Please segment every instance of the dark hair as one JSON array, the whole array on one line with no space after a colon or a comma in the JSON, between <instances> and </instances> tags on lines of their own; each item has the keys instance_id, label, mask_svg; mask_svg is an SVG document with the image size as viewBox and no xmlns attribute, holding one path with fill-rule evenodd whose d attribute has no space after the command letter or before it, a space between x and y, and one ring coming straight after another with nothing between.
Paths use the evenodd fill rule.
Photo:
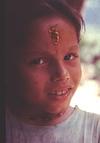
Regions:
<instances>
[{"instance_id":1,"label":"dark hair","mask_svg":"<svg viewBox=\"0 0 100 143\"><path fill-rule=\"evenodd\" d=\"M16 43L16 44L21 43L24 39L26 34L25 33L25 29L30 22L38 18L47 16L47 17L56 15L60 15L66 19L68 19L75 27L78 39L78 42L80 37L80 32L81 28L84 23L84 22L79 12L68 3L67 0L27 0L9 0L8 3L7 16L8 36L9 38L9 34L11 34L11 42L13 42L14 40L12 41L12 37L13 39L15 35L16 36L15 39L17 40Z\"/></svg>"}]
</instances>

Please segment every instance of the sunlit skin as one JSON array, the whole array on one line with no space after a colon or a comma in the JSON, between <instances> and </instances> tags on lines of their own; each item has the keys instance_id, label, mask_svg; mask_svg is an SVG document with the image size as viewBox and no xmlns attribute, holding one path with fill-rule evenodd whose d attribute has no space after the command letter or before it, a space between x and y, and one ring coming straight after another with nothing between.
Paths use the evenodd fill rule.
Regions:
<instances>
[{"instance_id":1,"label":"sunlit skin","mask_svg":"<svg viewBox=\"0 0 100 143\"><path fill-rule=\"evenodd\" d=\"M66 117L74 109L69 107L70 101L79 84L81 75L80 61L79 50L79 45L76 34L76 31L73 25L69 21L64 19L60 17L48 17L50 18L38 19L29 25L28 33L26 42L23 47L17 48L12 47L9 53L10 56L8 62L9 66L8 73L8 95L9 99L8 99L11 109L13 106L13 111L16 115L20 115L20 118L25 120L25 118L29 119L33 119L34 124L39 124L38 118L44 123L45 119L41 119L47 115L50 116L50 123L54 124L62 121L58 119L61 118L58 114L66 111ZM50 26L57 25L57 29L60 35L60 39L56 47L52 42L52 40L48 31ZM66 91L66 95L62 96L53 95L54 92L64 91L62 90Z\"/></svg>"}]
</instances>

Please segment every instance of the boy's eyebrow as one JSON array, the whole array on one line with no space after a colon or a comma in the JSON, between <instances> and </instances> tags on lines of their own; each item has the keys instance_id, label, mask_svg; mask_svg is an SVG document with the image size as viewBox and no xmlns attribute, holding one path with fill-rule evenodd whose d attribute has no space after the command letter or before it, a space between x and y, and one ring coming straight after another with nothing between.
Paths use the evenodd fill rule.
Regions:
<instances>
[{"instance_id":1,"label":"boy's eyebrow","mask_svg":"<svg viewBox=\"0 0 100 143\"><path fill-rule=\"evenodd\" d=\"M71 50L79 49L79 44L75 44L77 45L73 45L68 48Z\"/></svg>"},{"instance_id":2,"label":"boy's eyebrow","mask_svg":"<svg viewBox=\"0 0 100 143\"><path fill-rule=\"evenodd\" d=\"M38 50L34 48L30 50L28 50L28 49L23 52L27 54L28 54L32 53L30 54L41 54L45 53L46 55L47 51L49 50L45 51L47 50L41 50L43 51L39 50ZM68 51L77 50L79 50L79 44L77 44L67 47L66 45L65 50L68 49Z\"/></svg>"},{"instance_id":3,"label":"boy's eyebrow","mask_svg":"<svg viewBox=\"0 0 100 143\"><path fill-rule=\"evenodd\" d=\"M46 52L46 50L42 50L41 52L41 50L33 49L29 51L29 53L33 53L35 54L39 53L37 54L47 53L48 49ZM69 51L71 50L75 50L79 49L79 44L76 44L68 47ZM67 47L66 45L65 49Z\"/></svg>"}]
</instances>

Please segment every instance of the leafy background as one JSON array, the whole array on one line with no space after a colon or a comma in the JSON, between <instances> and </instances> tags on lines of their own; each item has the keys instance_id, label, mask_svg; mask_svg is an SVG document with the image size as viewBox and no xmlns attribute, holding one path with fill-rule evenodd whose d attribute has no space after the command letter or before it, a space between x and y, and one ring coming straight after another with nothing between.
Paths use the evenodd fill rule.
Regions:
<instances>
[{"instance_id":1,"label":"leafy background","mask_svg":"<svg viewBox=\"0 0 100 143\"><path fill-rule=\"evenodd\" d=\"M85 21L86 29L86 31L81 33L80 51L81 55L82 71L82 77L80 85L72 100L71 105L73 106L77 104L80 108L87 111L96 113L100 114L100 3L99 5L100 1L98 0L84 0L84 4L82 10L82 14Z\"/></svg>"}]
</instances>

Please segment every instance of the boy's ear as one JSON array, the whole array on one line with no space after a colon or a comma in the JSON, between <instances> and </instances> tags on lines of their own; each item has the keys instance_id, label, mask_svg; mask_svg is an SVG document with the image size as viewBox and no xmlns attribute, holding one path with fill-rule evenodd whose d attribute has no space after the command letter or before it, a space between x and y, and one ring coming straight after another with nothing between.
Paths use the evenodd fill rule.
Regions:
<instances>
[{"instance_id":1,"label":"boy's ear","mask_svg":"<svg viewBox=\"0 0 100 143\"><path fill-rule=\"evenodd\" d=\"M82 8L84 4L85 0L66 0L69 4L70 5L79 12L81 12Z\"/></svg>"}]
</instances>

